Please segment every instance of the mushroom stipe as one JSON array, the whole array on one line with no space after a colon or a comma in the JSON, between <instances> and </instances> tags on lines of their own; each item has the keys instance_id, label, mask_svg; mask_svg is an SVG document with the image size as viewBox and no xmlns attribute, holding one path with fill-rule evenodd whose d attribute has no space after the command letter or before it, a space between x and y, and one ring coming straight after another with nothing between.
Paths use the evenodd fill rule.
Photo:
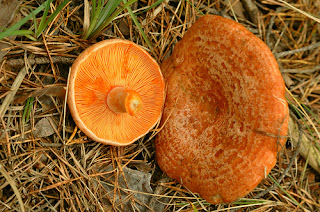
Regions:
<instances>
[{"instance_id":1,"label":"mushroom stipe","mask_svg":"<svg viewBox=\"0 0 320 212\"><path fill-rule=\"evenodd\" d=\"M213 204L232 202L252 191L271 170L277 161L277 153L285 142L288 128L288 107L285 97L285 86L276 61L266 44L238 23L222 17L210 15L205 15L197 20L186 33L181 41L177 43L171 56L163 62L161 66L167 86L167 91L162 120L163 129L157 134L155 146L157 163L166 174L181 183L191 191L197 193L209 202Z\"/></svg>"},{"instance_id":2,"label":"mushroom stipe","mask_svg":"<svg viewBox=\"0 0 320 212\"><path fill-rule=\"evenodd\" d=\"M156 124L160 120L164 97L164 81L158 64L143 48L133 42L117 39L113 39L100 42L93 45L81 53L72 65L69 79L68 104L73 118L78 127L89 137L94 141L117 146L122 146L130 144L147 134Z\"/></svg>"}]
</instances>

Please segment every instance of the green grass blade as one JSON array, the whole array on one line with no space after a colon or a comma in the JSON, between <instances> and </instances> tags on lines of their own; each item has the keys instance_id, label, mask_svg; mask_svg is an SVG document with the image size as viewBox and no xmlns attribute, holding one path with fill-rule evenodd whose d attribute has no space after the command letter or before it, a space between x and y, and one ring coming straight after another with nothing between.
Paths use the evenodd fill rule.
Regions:
<instances>
[{"instance_id":1,"label":"green grass blade","mask_svg":"<svg viewBox=\"0 0 320 212\"><path fill-rule=\"evenodd\" d=\"M34 33L35 35L38 29L38 27L36 17L32 9L31 13L33 16L34 29Z\"/></svg>"},{"instance_id":2,"label":"green grass blade","mask_svg":"<svg viewBox=\"0 0 320 212\"><path fill-rule=\"evenodd\" d=\"M34 99L34 97L30 97L30 103L28 109L26 118L26 122L28 122L30 117L31 111L33 107Z\"/></svg>"},{"instance_id":3,"label":"green grass blade","mask_svg":"<svg viewBox=\"0 0 320 212\"><path fill-rule=\"evenodd\" d=\"M298 100L297 100L306 111L308 112L314 117L318 124L320 124L320 121L316 114L314 114L312 110L304 104L302 103Z\"/></svg>"},{"instance_id":4,"label":"green grass blade","mask_svg":"<svg viewBox=\"0 0 320 212\"><path fill-rule=\"evenodd\" d=\"M192 206L194 212L198 212L198 211L194 204L190 203Z\"/></svg>"},{"instance_id":5,"label":"green grass blade","mask_svg":"<svg viewBox=\"0 0 320 212\"><path fill-rule=\"evenodd\" d=\"M100 11L100 7L101 9L103 7L102 0L98 0L98 7ZM105 1L106 0L104 0L104 1Z\"/></svg>"},{"instance_id":6,"label":"green grass blade","mask_svg":"<svg viewBox=\"0 0 320 212\"><path fill-rule=\"evenodd\" d=\"M34 36L34 32L32 32L33 35L26 34L22 36L24 36L28 38L33 41L37 41L37 40Z\"/></svg>"},{"instance_id":7,"label":"green grass blade","mask_svg":"<svg viewBox=\"0 0 320 212\"><path fill-rule=\"evenodd\" d=\"M132 11L130 7L128 5L126 8L128 11L132 19L138 28L138 29L145 41L148 45L151 51L153 48L153 47L150 42L143 30L140 24L135 15ZM127 1L125 0L122 1L125 3L127 3Z\"/></svg>"},{"instance_id":8,"label":"green grass blade","mask_svg":"<svg viewBox=\"0 0 320 212\"><path fill-rule=\"evenodd\" d=\"M202 15L204 15L201 11L190 2L187 0L186 1L194 8Z\"/></svg>"},{"instance_id":9,"label":"green grass blade","mask_svg":"<svg viewBox=\"0 0 320 212\"><path fill-rule=\"evenodd\" d=\"M91 39L97 36L98 36L99 33L111 23L114 19L116 17L128 6L129 6L138 0L130 0L122 6L117 10L110 16L95 30L86 38L85 39L89 38Z\"/></svg>"},{"instance_id":10,"label":"green grass blade","mask_svg":"<svg viewBox=\"0 0 320 212\"><path fill-rule=\"evenodd\" d=\"M39 24L38 29L40 29L40 30L44 28L46 19L47 19L47 16L50 8L50 4L51 4L53 0L48 0L46 1L47 3L44 10L41 20ZM35 31L36 35L38 34L38 30Z\"/></svg>"},{"instance_id":11,"label":"green grass blade","mask_svg":"<svg viewBox=\"0 0 320 212\"><path fill-rule=\"evenodd\" d=\"M92 6L91 13L91 17L90 21L92 24L93 20L94 16L95 18L96 8L96 0L92 0Z\"/></svg>"},{"instance_id":12,"label":"green grass blade","mask_svg":"<svg viewBox=\"0 0 320 212\"><path fill-rule=\"evenodd\" d=\"M30 113L32 109L34 100L34 97L31 97L27 99L25 107L23 113L22 119L24 123L27 123L28 122L30 117Z\"/></svg>"},{"instance_id":13,"label":"green grass blade","mask_svg":"<svg viewBox=\"0 0 320 212\"><path fill-rule=\"evenodd\" d=\"M267 201L267 204L269 200L253 199L242 198L232 203L235 205L243 205L258 204L265 204Z\"/></svg>"},{"instance_id":14,"label":"green grass blade","mask_svg":"<svg viewBox=\"0 0 320 212\"><path fill-rule=\"evenodd\" d=\"M96 7L96 0L93 0L92 3L94 6L95 10L92 10L91 21L90 25L88 29L85 34L84 34L82 38L84 39L88 39L93 32L96 26L96 24L100 15L102 8L101 10L102 4L102 0L100 0L98 1L98 5Z\"/></svg>"},{"instance_id":15,"label":"green grass blade","mask_svg":"<svg viewBox=\"0 0 320 212\"><path fill-rule=\"evenodd\" d=\"M268 177L282 190L294 203L302 209L303 208L290 194L285 191L273 177L269 174L268 173Z\"/></svg>"},{"instance_id":16,"label":"green grass blade","mask_svg":"<svg viewBox=\"0 0 320 212\"><path fill-rule=\"evenodd\" d=\"M36 15L40 12L46 7L47 3L48 2L45 2L42 4L36 9L31 13L15 24L11 27L1 32L0 33L0 40L6 37L10 36L15 35L14 32L17 32L18 29L27 22L31 19L32 19L32 17Z\"/></svg>"},{"instance_id":17,"label":"green grass blade","mask_svg":"<svg viewBox=\"0 0 320 212\"><path fill-rule=\"evenodd\" d=\"M296 114L298 114L298 116L302 121L306 127L314 141L315 145L318 149L320 152L320 146L318 142L317 142L315 137L314 134L309 126L303 116L297 108L291 101L287 99L288 102L293 109Z\"/></svg>"},{"instance_id":18,"label":"green grass blade","mask_svg":"<svg viewBox=\"0 0 320 212\"><path fill-rule=\"evenodd\" d=\"M37 38L41 35L44 30L55 17L56 19L56 17L62 10L71 0L64 0L56 9L45 22L41 27L39 25L38 30L38 31L36 35L37 37Z\"/></svg>"},{"instance_id":19,"label":"green grass blade","mask_svg":"<svg viewBox=\"0 0 320 212\"><path fill-rule=\"evenodd\" d=\"M14 33L12 34L17 35L23 35L23 36L35 34L34 33L32 30L16 30L12 32Z\"/></svg>"},{"instance_id":20,"label":"green grass blade","mask_svg":"<svg viewBox=\"0 0 320 212\"><path fill-rule=\"evenodd\" d=\"M122 0L116 0L112 1L108 1L104 8L102 10L98 19L99 20L95 28L94 29L94 30L98 28L109 16L113 13L120 4Z\"/></svg>"},{"instance_id":21,"label":"green grass blade","mask_svg":"<svg viewBox=\"0 0 320 212\"><path fill-rule=\"evenodd\" d=\"M26 105L25 105L23 113L22 118L23 123L26 123L26 116L28 112L30 104L30 98L28 98L26 102Z\"/></svg>"}]
</instances>

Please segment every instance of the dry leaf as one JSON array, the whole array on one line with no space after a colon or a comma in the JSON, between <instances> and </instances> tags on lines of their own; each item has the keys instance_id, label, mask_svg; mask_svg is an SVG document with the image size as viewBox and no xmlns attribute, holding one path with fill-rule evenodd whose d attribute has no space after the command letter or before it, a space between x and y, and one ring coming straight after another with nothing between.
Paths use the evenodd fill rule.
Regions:
<instances>
[{"instance_id":1,"label":"dry leaf","mask_svg":"<svg viewBox=\"0 0 320 212\"><path fill-rule=\"evenodd\" d=\"M245 11L241 2L237 0L230 0L230 5L228 6L232 5L232 9L237 16L238 17L245 19L244 11Z\"/></svg>"},{"instance_id":2,"label":"dry leaf","mask_svg":"<svg viewBox=\"0 0 320 212\"><path fill-rule=\"evenodd\" d=\"M119 210L128 212L133 211L146 211L146 207L143 204L147 205L149 203L151 196L143 193L154 193L150 185L151 177L152 175L149 173L143 172L125 167L123 167L123 173L125 177L124 181L123 174L119 173L117 186L124 189L120 189L121 197L119 196L119 192L114 193L114 187L109 185L103 184L111 201L115 198L115 204L119 209ZM105 172L114 170L111 165L103 170L99 170L99 172ZM108 201L101 201L106 205L111 208L111 203ZM114 176L110 177L106 175L106 178L114 182L115 180ZM131 190L133 192L129 192L127 189Z\"/></svg>"},{"instance_id":3,"label":"dry leaf","mask_svg":"<svg viewBox=\"0 0 320 212\"><path fill-rule=\"evenodd\" d=\"M124 36L126 36L130 35L130 30L128 26L125 21L121 20L120 19L119 26L118 25L119 29Z\"/></svg>"},{"instance_id":4,"label":"dry leaf","mask_svg":"<svg viewBox=\"0 0 320 212\"><path fill-rule=\"evenodd\" d=\"M0 20L0 29L5 28L6 28L12 24L16 23L20 18L20 15L16 13L17 10L21 2L22 1L16 0L0 0L0 15L1 13ZM0 50L4 49L8 47L8 44L1 42L0 43ZM1 61L3 57L7 52L8 51L0 51L0 61ZM15 36L13 36L9 38L11 39L15 39Z\"/></svg>"},{"instance_id":5,"label":"dry leaf","mask_svg":"<svg viewBox=\"0 0 320 212\"><path fill-rule=\"evenodd\" d=\"M301 144L299 150L300 150L300 154L307 160L308 160L308 164L312 167L319 173L320 173L320 152L314 144L313 142L308 139L306 135L303 134L301 140ZM298 142L299 136L299 129L297 124L290 116L289 123L289 134L291 138L294 147L296 147Z\"/></svg>"},{"instance_id":6,"label":"dry leaf","mask_svg":"<svg viewBox=\"0 0 320 212\"><path fill-rule=\"evenodd\" d=\"M39 138L40 137L47 137L55 133L54 129L53 129L52 125L51 125L48 117L44 118L42 118L35 126L35 127L33 131L34 136Z\"/></svg>"},{"instance_id":7,"label":"dry leaf","mask_svg":"<svg viewBox=\"0 0 320 212\"><path fill-rule=\"evenodd\" d=\"M136 162L138 163L132 162L131 165L132 165L140 171L143 172L148 173L146 172L151 172L153 170L152 165L151 163L141 162Z\"/></svg>"}]
</instances>

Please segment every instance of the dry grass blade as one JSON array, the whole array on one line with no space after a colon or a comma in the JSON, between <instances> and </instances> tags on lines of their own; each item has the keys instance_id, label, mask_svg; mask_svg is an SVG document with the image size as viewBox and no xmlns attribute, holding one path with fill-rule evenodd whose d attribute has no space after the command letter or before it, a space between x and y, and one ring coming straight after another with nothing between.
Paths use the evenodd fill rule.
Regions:
<instances>
[{"instance_id":1,"label":"dry grass blade","mask_svg":"<svg viewBox=\"0 0 320 212\"><path fill-rule=\"evenodd\" d=\"M320 19L314 15L306 12L295 7L291 4L283 0L276 0L282 3L288 7L302 14L315 21L319 23L320 23Z\"/></svg>"},{"instance_id":2,"label":"dry grass blade","mask_svg":"<svg viewBox=\"0 0 320 212\"><path fill-rule=\"evenodd\" d=\"M27 70L24 66L20 71L15 80L13 84L12 85L10 93L8 93L6 97L2 103L1 107L0 108L0 117L4 117L5 112L6 113L9 106L13 100L15 96L15 95L19 88L22 82L22 81L27 73Z\"/></svg>"},{"instance_id":3,"label":"dry grass blade","mask_svg":"<svg viewBox=\"0 0 320 212\"><path fill-rule=\"evenodd\" d=\"M22 212L26 211L25 210L23 201L21 197L21 195L14 181L6 170L0 162L0 172L5 178L9 183L13 190L17 198L20 205L20 208Z\"/></svg>"},{"instance_id":4,"label":"dry grass blade","mask_svg":"<svg viewBox=\"0 0 320 212\"><path fill-rule=\"evenodd\" d=\"M83 34L87 34L86 33L88 30L90 26L90 7L89 2L90 1L86 0L84 2L84 15L83 30Z\"/></svg>"}]
</instances>

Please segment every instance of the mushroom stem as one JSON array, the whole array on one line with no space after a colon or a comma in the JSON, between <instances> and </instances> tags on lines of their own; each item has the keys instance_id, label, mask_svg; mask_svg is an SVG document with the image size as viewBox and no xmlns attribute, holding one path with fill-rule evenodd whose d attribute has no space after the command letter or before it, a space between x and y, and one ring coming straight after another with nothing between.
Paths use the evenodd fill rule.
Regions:
<instances>
[{"instance_id":1,"label":"mushroom stem","mask_svg":"<svg viewBox=\"0 0 320 212\"><path fill-rule=\"evenodd\" d=\"M127 113L131 115L135 115L141 109L142 105L142 101L140 96L136 91L127 89L123 87L115 87L108 93L107 100L107 104L110 109L111 110L116 113Z\"/></svg>"}]
</instances>

